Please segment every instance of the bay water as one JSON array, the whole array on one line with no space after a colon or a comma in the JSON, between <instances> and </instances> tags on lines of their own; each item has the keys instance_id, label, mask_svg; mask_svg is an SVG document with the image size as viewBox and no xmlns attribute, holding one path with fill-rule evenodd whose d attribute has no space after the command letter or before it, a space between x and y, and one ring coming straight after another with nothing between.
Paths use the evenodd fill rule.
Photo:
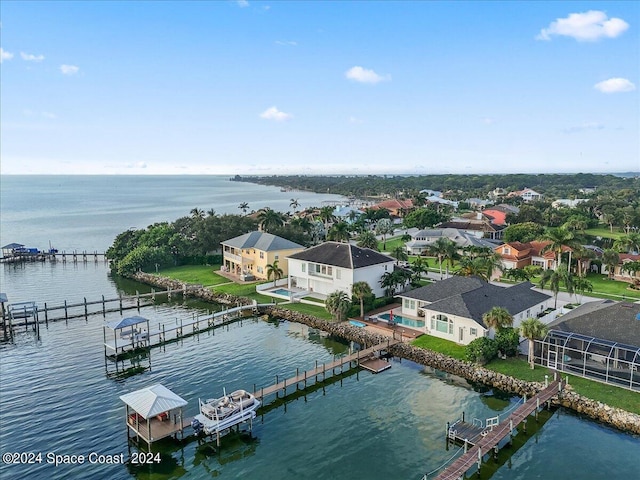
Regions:
<instances>
[{"instance_id":1,"label":"bay water","mask_svg":"<svg viewBox=\"0 0 640 480\"><path fill-rule=\"evenodd\" d=\"M350 346L315 330L294 323L251 319L150 351L150 371L116 380L106 376L102 322L121 318L119 312L43 325L38 339L31 330L18 330L13 342L0 343L0 453L39 452L44 456L41 464L0 464L0 478L204 479L208 478L313 479L416 479L444 463L457 449L445 450L445 424L465 411L468 418L485 418L509 411L518 399L479 389L460 379L432 371L410 362L395 360L391 369L379 375L356 371L283 402L271 402L254 423L252 435L225 436L220 450L194 440L180 445L170 441L158 443L162 462L144 467L90 463L55 466L47 462L47 452L62 455L128 455L123 404L118 396L160 382L188 401L187 416L196 414L198 399L219 396L223 389L254 388L295 373L296 368L306 369L344 353ZM245 201L255 210L267 205L284 212L293 197L305 207L340 198L299 192L282 192L278 188L231 182L221 177L6 177L1 178L0 229L2 244L17 242L44 249L50 241L59 250L104 251L120 231L188 215L191 208L214 209L220 213L239 213L238 204ZM640 478L640 440L559 409L503 464L493 466L493 479L566 478ZM145 286L113 277L104 262L39 264L0 265L0 291L6 293L10 302L31 301L53 304L90 300L147 290ZM180 299L141 308L140 314L154 322L166 322L203 313L215 306Z\"/></svg>"}]
</instances>

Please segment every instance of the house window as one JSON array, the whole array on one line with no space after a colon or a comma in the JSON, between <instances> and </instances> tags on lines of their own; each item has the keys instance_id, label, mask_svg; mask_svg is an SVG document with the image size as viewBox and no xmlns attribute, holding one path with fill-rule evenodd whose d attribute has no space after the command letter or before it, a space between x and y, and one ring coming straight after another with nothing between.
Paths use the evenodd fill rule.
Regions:
<instances>
[{"instance_id":1,"label":"house window","mask_svg":"<svg viewBox=\"0 0 640 480\"><path fill-rule=\"evenodd\" d=\"M510 255L510 248L506 247L504 249L504 254L506 255Z\"/></svg>"},{"instance_id":2,"label":"house window","mask_svg":"<svg viewBox=\"0 0 640 480\"><path fill-rule=\"evenodd\" d=\"M403 299L403 307L406 309L410 308L409 307L409 299L405 299L407 298Z\"/></svg>"},{"instance_id":3,"label":"house window","mask_svg":"<svg viewBox=\"0 0 640 480\"><path fill-rule=\"evenodd\" d=\"M257 267L257 272L259 273L263 273L263 268L260 266Z\"/></svg>"},{"instance_id":4,"label":"house window","mask_svg":"<svg viewBox=\"0 0 640 480\"><path fill-rule=\"evenodd\" d=\"M477 329L475 328L470 328L470 335L475 336L477 336Z\"/></svg>"},{"instance_id":5,"label":"house window","mask_svg":"<svg viewBox=\"0 0 640 480\"><path fill-rule=\"evenodd\" d=\"M447 316L440 314L431 317L431 325L432 329L444 333L453 334L453 321L449 320Z\"/></svg>"},{"instance_id":6,"label":"house window","mask_svg":"<svg viewBox=\"0 0 640 480\"><path fill-rule=\"evenodd\" d=\"M277 254L275 254L274 258L276 259L274 260L279 260L279 255Z\"/></svg>"},{"instance_id":7,"label":"house window","mask_svg":"<svg viewBox=\"0 0 640 480\"><path fill-rule=\"evenodd\" d=\"M264 252L261 251L260 254L260 259L264 259Z\"/></svg>"},{"instance_id":8,"label":"house window","mask_svg":"<svg viewBox=\"0 0 640 480\"><path fill-rule=\"evenodd\" d=\"M415 309L415 300L410 300L410 304L409 308L411 309Z\"/></svg>"},{"instance_id":9,"label":"house window","mask_svg":"<svg viewBox=\"0 0 640 480\"><path fill-rule=\"evenodd\" d=\"M301 265L301 270L304 274L306 271L306 265L307 264L303 263Z\"/></svg>"},{"instance_id":10,"label":"house window","mask_svg":"<svg viewBox=\"0 0 640 480\"><path fill-rule=\"evenodd\" d=\"M336 269L336 279L340 280L341 278L341 271L340 269Z\"/></svg>"}]
</instances>

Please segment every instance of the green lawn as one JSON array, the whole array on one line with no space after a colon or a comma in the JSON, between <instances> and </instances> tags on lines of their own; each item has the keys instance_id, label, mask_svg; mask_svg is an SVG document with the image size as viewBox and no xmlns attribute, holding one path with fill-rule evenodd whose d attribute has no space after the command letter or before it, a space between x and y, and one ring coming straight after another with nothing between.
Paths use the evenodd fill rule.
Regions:
<instances>
[{"instance_id":1,"label":"green lawn","mask_svg":"<svg viewBox=\"0 0 640 480\"><path fill-rule=\"evenodd\" d=\"M423 335L413 341L412 345L423 348L432 350L460 360L465 360L465 347L450 341L427 335Z\"/></svg>"},{"instance_id":2,"label":"green lawn","mask_svg":"<svg viewBox=\"0 0 640 480\"><path fill-rule=\"evenodd\" d=\"M615 226L612 233L608 226L600 226L598 227L585 230L585 234L593 236L598 236L604 238L610 238L616 240L623 236L624 232Z\"/></svg>"},{"instance_id":3,"label":"green lawn","mask_svg":"<svg viewBox=\"0 0 640 480\"><path fill-rule=\"evenodd\" d=\"M209 266L201 265L185 265L183 266L173 267L160 270L158 273L163 276L192 284L198 284L206 286L215 285L230 281L214 272L219 269L220 265Z\"/></svg>"},{"instance_id":4,"label":"green lawn","mask_svg":"<svg viewBox=\"0 0 640 480\"><path fill-rule=\"evenodd\" d=\"M397 238L391 239L386 241L386 248L384 248L384 242L380 241L379 243L378 241L378 250L381 252L391 252L396 248L399 246L403 246L406 242L400 239L402 238L398 237Z\"/></svg>"},{"instance_id":5,"label":"green lawn","mask_svg":"<svg viewBox=\"0 0 640 480\"><path fill-rule=\"evenodd\" d=\"M635 392L579 377L569 375L569 383L576 392L586 397L606 404L610 406L620 408L627 411L640 414L640 393ZM527 381L543 382L545 373L549 376L549 381L553 381L553 372L547 368L537 365L532 371L527 361L520 358L510 358L503 360L498 358L490 362L485 367L491 370L507 375ZM567 374L562 374L563 379Z\"/></svg>"},{"instance_id":6,"label":"green lawn","mask_svg":"<svg viewBox=\"0 0 640 480\"><path fill-rule=\"evenodd\" d=\"M609 298L614 300L633 299L640 299L640 291L629 289L630 284L622 281L610 280L604 275L597 273L589 273L586 278L592 283L593 292L584 292L585 296L600 298ZM540 276L532 277L531 281L534 285L539 286ZM566 291L565 287L561 287L560 291ZM578 298L580 298L580 294L578 294Z\"/></svg>"},{"instance_id":7,"label":"green lawn","mask_svg":"<svg viewBox=\"0 0 640 480\"><path fill-rule=\"evenodd\" d=\"M331 315L324 307L306 304L300 303L289 303L277 305L280 308L286 309L306 314L311 315L322 319L329 320L333 319Z\"/></svg>"}]
</instances>

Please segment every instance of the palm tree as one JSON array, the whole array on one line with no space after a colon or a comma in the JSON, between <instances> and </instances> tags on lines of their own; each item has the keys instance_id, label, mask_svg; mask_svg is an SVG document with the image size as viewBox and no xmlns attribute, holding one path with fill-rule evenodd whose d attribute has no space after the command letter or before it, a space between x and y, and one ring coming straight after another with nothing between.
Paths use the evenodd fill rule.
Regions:
<instances>
[{"instance_id":1,"label":"palm tree","mask_svg":"<svg viewBox=\"0 0 640 480\"><path fill-rule=\"evenodd\" d=\"M214 217L216 216L216 212L215 209L211 208L212 209L207 210L207 216L210 217Z\"/></svg>"},{"instance_id":2,"label":"palm tree","mask_svg":"<svg viewBox=\"0 0 640 480\"><path fill-rule=\"evenodd\" d=\"M298 199L293 199L293 197L290 201L290 207L292 208L294 215L296 212L296 210L300 205L298 201Z\"/></svg>"},{"instance_id":3,"label":"palm tree","mask_svg":"<svg viewBox=\"0 0 640 480\"><path fill-rule=\"evenodd\" d=\"M583 217L575 215L569 217L566 222L561 226L569 231L578 232L584 232L588 228L588 224L587 220Z\"/></svg>"},{"instance_id":4,"label":"palm tree","mask_svg":"<svg viewBox=\"0 0 640 480\"><path fill-rule=\"evenodd\" d=\"M384 288L388 296L394 296L398 287L402 286L404 287L410 279L411 273L407 271L402 269L398 269L390 272L385 272L382 276L380 281L380 285Z\"/></svg>"},{"instance_id":5,"label":"palm tree","mask_svg":"<svg viewBox=\"0 0 640 480\"><path fill-rule=\"evenodd\" d=\"M191 210L190 213L194 219L203 219L205 216L205 211L196 207Z\"/></svg>"},{"instance_id":6,"label":"palm tree","mask_svg":"<svg viewBox=\"0 0 640 480\"><path fill-rule=\"evenodd\" d=\"M442 280L443 277L442 272L442 261L448 251L450 247L449 245L453 243L454 245L456 244L446 237L439 237L433 244L429 246L429 251L431 255L437 257L439 263L440 279Z\"/></svg>"},{"instance_id":7,"label":"palm tree","mask_svg":"<svg viewBox=\"0 0 640 480\"><path fill-rule=\"evenodd\" d=\"M343 291L338 290L333 292L328 295L325 301L325 306L328 312L338 321L343 321L346 317L346 315L351 305L351 302L347 293Z\"/></svg>"},{"instance_id":8,"label":"palm tree","mask_svg":"<svg viewBox=\"0 0 640 480\"><path fill-rule=\"evenodd\" d=\"M594 251L583 246L580 246L574 250L574 259L576 260L577 270L577 275L581 276L585 275L590 261L596 257L596 256Z\"/></svg>"},{"instance_id":9,"label":"palm tree","mask_svg":"<svg viewBox=\"0 0 640 480\"><path fill-rule=\"evenodd\" d=\"M348 242L350 237L349 226L346 222L341 221L334 224L329 230L327 237L330 240L341 242Z\"/></svg>"},{"instance_id":10,"label":"palm tree","mask_svg":"<svg viewBox=\"0 0 640 480\"><path fill-rule=\"evenodd\" d=\"M263 231L268 232L284 225L285 221L281 213L275 211L268 207L265 207L259 211L257 218L260 226Z\"/></svg>"},{"instance_id":11,"label":"palm tree","mask_svg":"<svg viewBox=\"0 0 640 480\"><path fill-rule=\"evenodd\" d=\"M358 238L357 246L363 248L367 248L375 250L379 249L378 248L378 242L376 237L374 233L370 231L364 231Z\"/></svg>"},{"instance_id":12,"label":"palm tree","mask_svg":"<svg viewBox=\"0 0 640 480\"><path fill-rule=\"evenodd\" d=\"M246 215L246 213L249 208L249 204L246 202L242 202L238 207L243 213L244 214Z\"/></svg>"},{"instance_id":13,"label":"palm tree","mask_svg":"<svg viewBox=\"0 0 640 480\"><path fill-rule=\"evenodd\" d=\"M358 298L360 305L360 317L364 319L364 299L372 295L372 290L369 284L365 281L361 281L353 284L352 289L352 293L354 297Z\"/></svg>"},{"instance_id":14,"label":"palm tree","mask_svg":"<svg viewBox=\"0 0 640 480\"><path fill-rule=\"evenodd\" d=\"M506 308L500 307L493 307L483 315L482 319L485 324L488 328L492 328L496 331L499 331L506 327L511 327L513 324L513 317Z\"/></svg>"},{"instance_id":15,"label":"palm tree","mask_svg":"<svg viewBox=\"0 0 640 480\"><path fill-rule=\"evenodd\" d=\"M391 256L395 258L396 260L396 264L399 264L400 261L406 261L408 260L408 256L405 245L399 245L391 252Z\"/></svg>"},{"instance_id":16,"label":"palm tree","mask_svg":"<svg viewBox=\"0 0 640 480\"><path fill-rule=\"evenodd\" d=\"M393 233L393 225L390 219L382 219L377 222L376 228L376 232L378 235L382 235L383 239L383 250L386 250L386 236Z\"/></svg>"},{"instance_id":17,"label":"palm tree","mask_svg":"<svg viewBox=\"0 0 640 480\"><path fill-rule=\"evenodd\" d=\"M509 278L515 281L527 281L531 278L529 274L524 270L519 268L511 268L504 271L504 277Z\"/></svg>"},{"instance_id":18,"label":"palm tree","mask_svg":"<svg viewBox=\"0 0 640 480\"><path fill-rule=\"evenodd\" d=\"M336 220L334 213L334 207L329 206L325 206L320 209L318 217L324 223L325 230L328 230L328 225Z\"/></svg>"},{"instance_id":19,"label":"palm tree","mask_svg":"<svg viewBox=\"0 0 640 480\"><path fill-rule=\"evenodd\" d=\"M539 284L541 289L545 289L545 286L549 285L549 289L553 292L555 301L554 302L554 308L557 308L557 298L561 284L564 284L566 290L570 295L574 293L573 282L574 279L572 274L566 270L562 270L559 268L555 270L548 269L543 272Z\"/></svg>"},{"instance_id":20,"label":"palm tree","mask_svg":"<svg viewBox=\"0 0 640 480\"><path fill-rule=\"evenodd\" d=\"M561 257L562 253L565 248L573 249L578 248L580 244L575 235L574 232L562 227L556 228L549 228L541 238L542 240L551 242L540 251L543 254L549 251L556 253L556 269L558 268L561 262ZM569 263L568 269L570 266L570 261Z\"/></svg>"},{"instance_id":21,"label":"palm tree","mask_svg":"<svg viewBox=\"0 0 640 480\"><path fill-rule=\"evenodd\" d=\"M613 243L613 248L619 252L625 253L629 253L635 251L640 251L640 233L633 232L622 236Z\"/></svg>"},{"instance_id":22,"label":"palm tree","mask_svg":"<svg viewBox=\"0 0 640 480\"><path fill-rule=\"evenodd\" d=\"M428 265L426 261L422 258L418 256L411 265L411 269L413 272L411 280L412 285L418 286L422 278L422 274L428 272Z\"/></svg>"},{"instance_id":23,"label":"palm tree","mask_svg":"<svg viewBox=\"0 0 640 480\"><path fill-rule=\"evenodd\" d=\"M530 318L521 322L519 329L520 336L527 338L529 340L528 359L531 369L534 369L534 340L542 338L546 335L548 328L543 322L536 318Z\"/></svg>"},{"instance_id":24,"label":"palm tree","mask_svg":"<svg viewBox=\"0 0 640 480\"><path fill-rule=\"evenodd\" d=\"M615 267L619 264L620 260L619 255L615 250L607 249L603 251L602 260L603 264L607 267L608 273L608 278L612 279L615 272Z\"/></svg>"},{"instance_id":25,"label":"palm tree","mask_svg":"<svg viewBox=\"0 0 640 480\"><path fill-rule=\"evenodd\" d=\"M584 277L578 276L573 279L573 285L576 296L577 303L582 303L582 298L585 292L592 292L593 288L592 283ZM580 298L578 299L577 292L580 292Z\"/></svg>"},{"instance_id":26,"label":"palm tree","mask_svg":"<svg viewBox=\"0 0 640 480\"><path fill-rule=\"evenodd\" d=\"M274 282L276 282L282 277L284 273L282 269L278 266L279 260L273 260L275 261L271 264L267 264L266 269L267 267L267 279L270 280L272 276L274 278Z\"/></svg>"},{"instance_id":27,"label":"palm tree","mask_svg":"<svg viewBox=\"0 0 640 480\"><path fill-rule=\"evenodd\" d=\"M443 257L447 262L446 272L446 276L449 277L449 269L453 267L455 263L460 257L458 251L458 247L456 243L451 241L445 245L444 253Z\"/></svg>"}]
</instances>

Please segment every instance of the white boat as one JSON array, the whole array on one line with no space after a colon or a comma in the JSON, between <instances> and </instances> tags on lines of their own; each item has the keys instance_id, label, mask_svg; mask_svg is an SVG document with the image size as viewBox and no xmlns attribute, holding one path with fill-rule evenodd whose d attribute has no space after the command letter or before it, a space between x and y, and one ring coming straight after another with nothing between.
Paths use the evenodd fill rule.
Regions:
<instances>
[{"instance_id":1,"label":"white boat","mask_svg":"<svg viewBox=\"0 0 640 480\"><path fill-rule=\"evenodd\" d=\"M222 432L222 431L235 425L255 418L257 408L262 404L254 395L244 390L237 390L226 396L226 391L221 398L210 399L203 402L199 399L199 406L200 414L196 415L191 424L195 431L199 433L203 432L208 435Z\"/></svg>"}]
</instances>

